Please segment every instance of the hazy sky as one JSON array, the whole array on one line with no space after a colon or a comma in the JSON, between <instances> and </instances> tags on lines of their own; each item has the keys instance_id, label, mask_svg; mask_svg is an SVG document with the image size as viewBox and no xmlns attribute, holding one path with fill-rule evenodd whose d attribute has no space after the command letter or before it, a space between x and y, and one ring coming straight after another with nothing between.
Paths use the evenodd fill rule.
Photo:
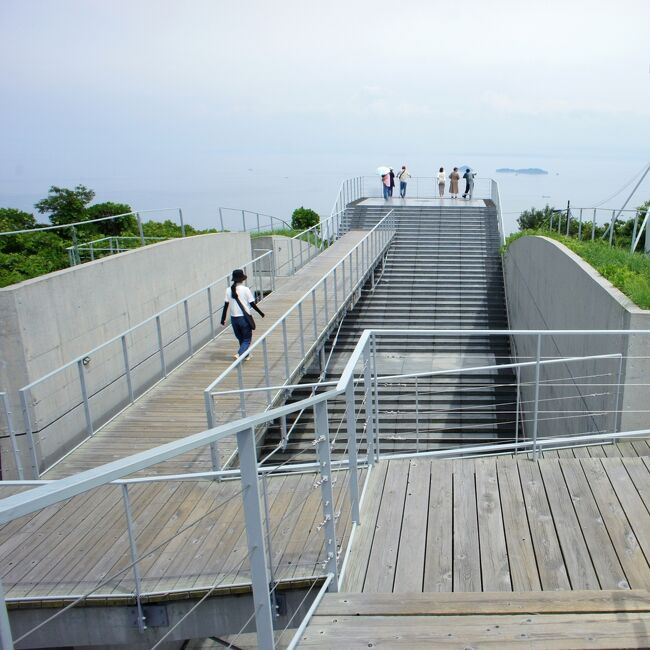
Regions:
<instances>
[{"instance_id":1,"label":"hazy sky","mask_svg":"<svg viewBox=\"0 0 650 650\"><path fill-rule=\"evenodd\" d=\"M429 0L314 2L307 0L248 1L194 0L0 0L0 62L3 96L0 106L0 192L4 195L34 192L43 195L50 184L82 182L149 187L158 184L203 188L210 173L232 160L264 154L360 154L403 151L419 154L433 151L487 153L650 158L650 0L466 0L454 3Z\"/></svg>"}]
</instances>

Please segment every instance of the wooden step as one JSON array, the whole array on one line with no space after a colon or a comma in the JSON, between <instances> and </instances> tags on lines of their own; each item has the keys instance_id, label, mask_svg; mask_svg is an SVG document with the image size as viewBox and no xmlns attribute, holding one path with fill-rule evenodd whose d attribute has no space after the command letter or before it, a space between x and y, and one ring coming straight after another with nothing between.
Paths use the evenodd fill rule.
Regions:
<instances>
[{"instance_id":1,"label":"wooden step","mask_svg":"<svg viewBox=\"0 0 650 650\"><path fill-rule=\"evenodd\" d=\"M650 592L646 590L609 590L605 591L587 591L499 593L327 594L302 637L299 648L473 648L563 650L587 648L646 648L650 646Z\"/></svg>"}]
</instances>

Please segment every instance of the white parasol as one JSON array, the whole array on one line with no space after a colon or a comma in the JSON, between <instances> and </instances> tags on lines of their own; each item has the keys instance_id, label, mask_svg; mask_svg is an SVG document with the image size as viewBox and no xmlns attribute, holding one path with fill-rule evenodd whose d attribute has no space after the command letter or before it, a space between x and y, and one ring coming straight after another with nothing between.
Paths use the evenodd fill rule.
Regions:
<instances>
[{"instance_id":1,"label":"white parasol","mask_svg":"<svg viewBox=\"0 0 650 650\"><path fill-rule=\"evenodd\" d=\"M383 176L389 173L390 172L390 168L386 166L381 166L376 169L378 175Z\"/></svg>"}]
</instances>

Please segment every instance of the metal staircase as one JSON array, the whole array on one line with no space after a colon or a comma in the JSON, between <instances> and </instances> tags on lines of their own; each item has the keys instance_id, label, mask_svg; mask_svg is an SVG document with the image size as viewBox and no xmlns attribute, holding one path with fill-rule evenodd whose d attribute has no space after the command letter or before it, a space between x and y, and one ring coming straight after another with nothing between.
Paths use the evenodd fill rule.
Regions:
<instances>
[{"instance_id":1,"label":"metal staircase","mask_svg":"<svg viewBox=\"0 0 650 650\"><path fill-rule=\"evenodd\" d=\"M325 351L331 357L324 376L326 380L337 378L363 330L367 328L402 329L508 329L496 210L490 201L468 204L458 199L458 205L450 207L393 205L398 219L398 231L384 265L364 287L360 299L331 337ZM398 384L380 386L379 397L380 419L379 426L382 451L424 450L465 443L475 444L514 439L516 394L515 377L510 369L477 373L420 378L415 391L415 380L403 380ZM448 367L502 364L511 361L508 337L433 336L425 338L382 335L377 347L378 368L381 376L409 373ZM301 463L312 459L311 443L314 438L313 415L305 411L297 423L287 422L290 435L286 449L275 454L275 461L283 462L299 451ZM349 229L369 229L385 214L386 207L352 205L346 212L344 226ZM342 422L332 453L345 449L344 403L330 405L330 422ZM265 443L267 449L281 440L280 427L268 430ZM303 378L304 383L317 382L322 368L315 366ZM294 389L290 402L308 397L312 388ZM361 404L361 385L356 403Z\"/></svg>"}]
</instances>

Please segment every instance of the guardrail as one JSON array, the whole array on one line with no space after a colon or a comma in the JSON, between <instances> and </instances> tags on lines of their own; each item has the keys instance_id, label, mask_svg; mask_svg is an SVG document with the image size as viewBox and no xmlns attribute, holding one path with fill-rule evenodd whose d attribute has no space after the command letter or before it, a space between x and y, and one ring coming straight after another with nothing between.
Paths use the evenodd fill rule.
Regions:
<instances>
[{"instance_id":1,"label":"guardrail","mask_svg":"<svg viewBox=\"0 0 650 650\"><path fill-rule=\"evenodd\" d=\"M357 527L361 521L360 510L359 475L364 465L370 470L380 459L418 456L453 457L491 453L532 453L537 458L540 449L579 444L599 444L649 435L650 428L619 432L613 419L613 431L568 436L535 437L535 426L527 439L487 445L467 446L398 455L382 453L379 432L381 396L378 386L382 382L417 378L432 372L378 377L377 340L386 335L415 336L524 336L536 339L538 352L533 362L520 362L512 366L533 368L535 389L534 412L539 413L540 372L542 368L566 366L575 362L621 361L620 353L546 359L541 356L541 340L545 337L629 337L650 335L650 330L545 331L511 330L477 332L469 330L365 330L360 338L338 381L331 389L297 402L243 418L68 478L41 484L31 490L0 500L0 525L107 484L116 483L121 488L130 563L116 574L101 579L93 590L75 597L72 602L32 629L21 628L18 637L13 639L6 608L0 608L0 636L6 649L31 636L119 576L131 571L140 631L145 632L147 621L142 605L146 591L142 589L141 560L161 548L202 520L193 521L149 551L139 550L128 487L142 482L194 480L199 478L240 477L239 489L215 506L215 511L236 498L242 499L248 551L232 570L239 571L244 561L249 561L253 600L252 613L239 631L246 629L255 620L259 648L275 648L274 629L277 625L274 597L278 582L272 578L274 553L270 547L274 529L269 527L270 514L264 477L274 473L312 469L315 473L314 489L320 492L323 520L315 529L323 535L322 575L312 577L311 587L296 610L304 604L320 578L326 580L309 612L313 612L323 593L337 590L344 574ZM291 466L285 463L272 467L258 467L255 430L296 412L313 408L315 415L314 446L317 462ZM198 474L126 479L128 475L209 445L214 445L236 435L239 469ZM345 455L340 461L332 461L330 451L335 441L331 434L341 428L344 420L347 440ZM353 525L346 551L342 549L339 525L343 511L348 512ZM345 410L340 422L332 421L327 404L338 398L345 399ZM178 621L177 625L217 589L224 579L221 575L215 583L206 587L204 597ZM153 647L157 647L173 632L174 626L164 633L160 632ZM345 471L342 483L334 492L336 471ZM365 439L368 451L364 459L359 458L360 446ZM295 611L284 627L285 632L295 617ZM361 394L355 392L355 385L362 386ZM477 370L458 368L451 372ZM0 584L0 596L6 601Z\"/></svg>"},{"instance_id":2,"label":"guardrail","mask_svg":"<svg viewBox=\"0 0 650 650\"><path fill-rule=\"evenodd\" d=\"M222 291L229 285L230 275L224 275L208 285L190 294L127 330L19 389L19 394L27 442L27 451L32 477L40 476L43 460L53 457L53 450L43 454L43 447L56 431L63 431L78 442L90 437L125 408L133 403L203 346L223 331L219 323L219 316L223 303ZM242 265L254 288L262 285L261 266L273 257L270 251ZM49 403L47 422L42 414L36 417L35 404ZM100 366L104 370L99 377L90 371ZM271 285L275 278L271 274ZM14 446L14 454L19 453Z\"/></svg>"},{"instance_id":3,"label":"guardrail","mask_svg":"<svg viewBox=\"0 0 650 650\"><path fill-rule=\"evenodd\" d=\"M614 244L615 231L621 215L627 220L634 219L631 237L630 252L634 252L647 228L650 211L638 209L579 208L568 206L567 208L554 210L548 219L541 225L552 231L569 236L575 236L582 241L584 233L587 239L595 240L597 227L604 227L604 232L598 237L602 240L607 237L610 247ZM646 237L645 253L650 252L650 237Z\"/></svg>"},{"instance_id":4,"label":"guardrail","mask_svg":"<svg viewBox=\"0 0 650 650\"><path fill-rule=\"evenodd\" d=\"M396 227L391 209L344 258L295 303L260 337L256 340L242 357L237 359L203 390L208 427L216 426L217 418L214 397L220 384L233 373L237 373L237 382L241 390L247 382L256 386L260 379L254 371L248 371L244 364L253 352L261 350L263 361L263 373L267 406L271 406L278 398L280 391L273 393L271 386L271 366L269 358L269 348L281 349L283 362L281 383L290 383L304 365L306 359L317 353L328 337L331 329L344 313L349 302L364 284L393 238ZM218 450L215 445L212 449L213 468L217 471L221 467ZM289 325L295 325L295 336L289 341ZM240 399L239 410L242 415L246 414L245 402ZM297 362L292 367L292 357Z\"/></svg>"}]
</instances>

